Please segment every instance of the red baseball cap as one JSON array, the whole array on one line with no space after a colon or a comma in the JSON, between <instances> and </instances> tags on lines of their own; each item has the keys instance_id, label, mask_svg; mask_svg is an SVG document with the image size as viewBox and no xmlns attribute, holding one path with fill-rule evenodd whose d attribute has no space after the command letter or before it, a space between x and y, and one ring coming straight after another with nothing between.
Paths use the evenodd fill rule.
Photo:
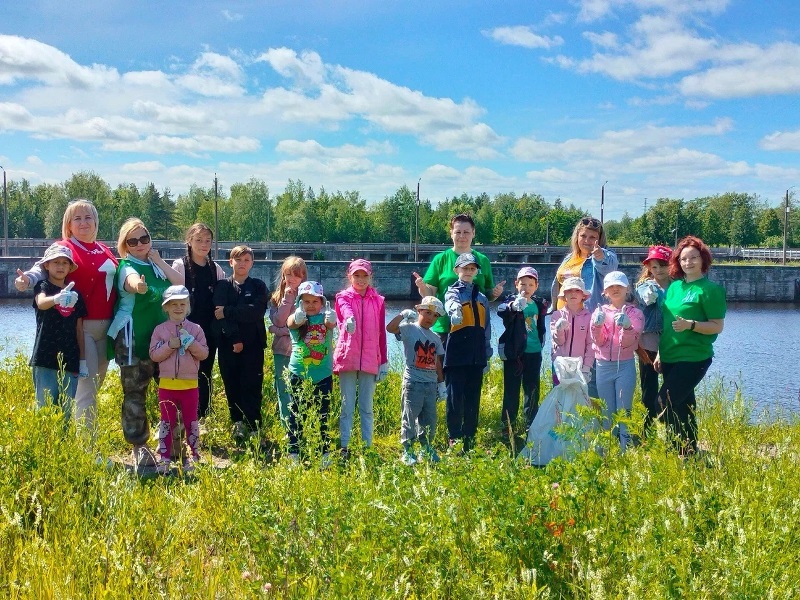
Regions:
<instances>
[{"instance_id":1,"label":"red baseball cap","mask_svg":"<svg viewBox=\"0 0 800 600\"><path fill-rule=\"evenodd\" d=\"M656 259L665 262L669 262L673 252L669 247L662 245L656 245L650 247L647 257L641 263L646 264L650 260Z\"/></svg>"}]
</instances>

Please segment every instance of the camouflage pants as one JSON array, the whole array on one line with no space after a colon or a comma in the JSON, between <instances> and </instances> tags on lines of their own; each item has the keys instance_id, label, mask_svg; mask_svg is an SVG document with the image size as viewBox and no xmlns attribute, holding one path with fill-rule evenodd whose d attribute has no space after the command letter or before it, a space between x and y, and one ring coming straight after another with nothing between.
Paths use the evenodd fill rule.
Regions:
<instances>
[{"instance_id":1,"label":"camouflage pants","mask_svg":"<svg viewBox=\"0 0 800 600\"><path fill-rule=\"evenodd\" d=\"M121 332L115 340L115 359L120 367L120 374L123 393L121 416L121 423L124 436L127 442L133 445L144 445L150 437L150 432L146 408L147 389L156 374L156 365L151 359L139 359L134 356L129 366L128 361L128 349Z\"/></svg>"}]
</instances>

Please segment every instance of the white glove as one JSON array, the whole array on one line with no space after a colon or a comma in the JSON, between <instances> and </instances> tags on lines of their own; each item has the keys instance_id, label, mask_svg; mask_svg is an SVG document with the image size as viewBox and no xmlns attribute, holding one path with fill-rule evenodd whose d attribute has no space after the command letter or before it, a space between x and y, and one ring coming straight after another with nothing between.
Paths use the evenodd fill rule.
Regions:
<instances>
[{"instance_id":1,"label":"white glove","mask_svg":"<svg viewBox=\"0 0 800 600\"><path fill-rule=\"evenodd\" d=\"M89 376L89 372L87 362L85 359L79 361L79 377L82 378L86 378Z\"/></svg>"},{"instance_id":2,"label":"white glove","mask_svg":"<svg viewBox=\"0 0 800 600\"><path fill-rule=\"evenodd\" d=\"M345 324L345 330L350 334L354 334L356 330L356 324L355 319L352 315L346 319Z\"/></svg>"},{"instance_id":3,"label":"white glove","mask_svg":"<svg viewBox=\"0 0 800 600\"><path fill-rule=\"evenodd\" d=\"M304 324L307 320L307 315L301 304L297 308L294 313L294 320L295 324L300 325Z\"/></svg>"},{"instance_id":4,"label":"white glove","mask_svg":"<svg viewBox=\"0 0 800 600\"><path fill-rule=\"evenodd\" d=\"M195 341L195 337L190 334L184 327L179 330L181 345L179 351L179 355L184 355L189 346Z\"/></svg>"},{"instance_id":5,"label":"white glove","mask_svg":"<svg viewBox=\"0 0 800 600\"><path fill-rule=\"evenodd\" d=\"M512 311L522 312L527 306L528 300L522 295L518 296L511 302L510 307Z\"/></svg>"},{"instance_id":6,"label":"white glove","mask_svg":"<svg viewBox=\"0 0 800 600\"><path fill-rule=\"evenodd\" d=\"M456 305L451 311L449 315L451 324L456 325L460 325L463 320L463 314L461 305Z\"/></svg>"},{"instance_id":7,"label":"white glove","mask_svg":"<svg viewBox=\"0 0 800 600\"><path fill-rule=\"evenodd\" d=\"M631 321L627 314L622 312L615 315L614 320L616 324L624 329L630 328L632 325Z\"/></svg>"},{"instance_id":8,"label":"white glove","mask_svg":"<svg viewBox=\"0 0 800 600\"><path fill-rule=\"evenodd\" d=\"M405 309L400 313L406 322L413 322L417 320L418 316L415 310L409 309Z\"/></svg>"},{"instance_id":9,"label":"white glove","mask_svg":"<svg viewBox=\"0 0 800 600\"><path fill-rule=\"evenodd\" d=\"M387 377L388 373L388 363L384 363L380 365L378 374L376 376L376 383L380 383L382 381Z\"/></svg>"},{"instance_id":10,"label":"white glove","mask_svg":"<svg viewBox=\"0 0 800 600\"><path fill-rule=\"evenodd\" d=\"M74 286L74 282L70 282L67 286L53 297L55 304L63 308L70 308L76 305L78 298L77 292L71 291Z\"/></svg>"},{"instance_id":11,"label":"white glove","mask_svg":"<svg viewBox=\"0 0 800 600\"><path fill-rule=\"evenodd\" d=\"M327 324L336 325L337 319L334 309L331 309L329 301L326 301L326 307L324 313L324 322Z\"/></svg>"},{"instance_id":12,"label":"white glove","mask_svg":"<svg viewBox=\"0 0 800 600\"><path fill-rule=\"evenodd\" d=\"M595 313L592 320L592 324L595 326L600 326L604 324L606 317L605 313L602 309L598 308Z\"/></svg>"},{"instance_id":13,"label":"white glove","mask_svg":"<svg viewBox=\"0 0 800 600\"><path fill-rule=\"evenodd\" d=\"M438 383L437 390L437 398L440 402L446 400L447 396L447 388L446 383L443 381Z\"/></svg>"},{"instance_id":14,"label":"white glove","mask_svg":"<svg viewBox=\"0 0 800 600\"><path fill-rule=\"evenodd\" d=\"M658 298L658 293L655 288L655 284L651 282L646 282L637 287L637 292L640 297L645 305L649 306L657 302Z\"/></svg>"},{"instance_id":15,"label":"white glove","mask_svg":"<svg viewBox=\"0 0 800 600\"><path fill-rule=\"evenodd\" d=\"M563 330L568 329L569 325L568 320L561 316L554 324L554 328L557 333Z\"/></svg>"}]
</instances>

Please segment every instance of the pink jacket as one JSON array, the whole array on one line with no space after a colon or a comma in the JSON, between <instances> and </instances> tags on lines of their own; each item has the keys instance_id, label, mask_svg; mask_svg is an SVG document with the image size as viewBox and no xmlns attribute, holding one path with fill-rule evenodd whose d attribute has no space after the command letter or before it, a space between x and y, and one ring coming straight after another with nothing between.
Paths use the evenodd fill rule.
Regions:
<instances>
[{"instance_id":1,"label":"pink jacket","mask_svg":"<svg viewBox=\"0 0 800 600\"><path fill-rule=\"evenodd\" d=\"M596 360L615 361L632 359L638 344L639 338L644 326L644 316L641 310L632 305L626 304L619 311L611 305L602 305L597 307L592 315L592 324L595 316L600 310L607 316L602 326L591 326L591 332ZM632 326L628 329L624 329L615 324L614 317L622 311L630 318Z\"/></svg>"},{"instance_id":2,"label":"pink jacket","mask_svg":"<svg viewBox=\"0 0 800 600\"><path fill-rule=\"evenodd\" d=\"M204 332L200 326L192 322L185 320L180 324L169 320L158 325L152 334L149 353L152 360L159 363L159 376L165 378L192 380L198 380L199 362L206 358L209 352ZM187 347L184 355L180 355L179 350L170 348L168 342L171 337L180 337L179 331L182 326L185 330L196 339Z\"/></svg>"},{"instance_id":3,"label":"pink jacket","mask_svg":"<svg viewBox=\"0 0 800 600\"><path fill-rule=\"evenodd\" d=\"M362 371L377 375L381 365L388 362L385 323L385 309L384 298L378 294L374 288L369 287L362 297L352 286L336 294L335 305L339 331L339 335L333 357L333 372L337 374L344 371ZM353 335L347 332L345 326L346 320L351 316L355 317L356 329Z\"/></svg>"},{"instance_id":4,"label":"pink jacket","mask_svg":"<svg viewBox=\"0 0 800 600\"><path fill-rule=\"evenodd\" d=\"M558 310L554 310L551 315L550 324L552 347L551 356L553 360L558 356L582 358L584 371L588 371L594 362L594 351L592 347L590 334L591 312L585 308L577 313L571 313L566 306ZM562 316L569 323L569 327L559 332L555 332L555 324Z\"/></svg>"}]
</instances>

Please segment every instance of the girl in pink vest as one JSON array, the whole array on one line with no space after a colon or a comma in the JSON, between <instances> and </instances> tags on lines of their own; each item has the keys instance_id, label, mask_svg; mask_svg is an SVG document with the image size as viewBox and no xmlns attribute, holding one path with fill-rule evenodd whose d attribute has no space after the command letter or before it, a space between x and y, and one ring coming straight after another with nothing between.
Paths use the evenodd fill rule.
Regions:
<instances>
[{"instance_id":1,"label":"girl in pink vest","mask_svg":"<svg viewBox=\"0 0 800 600\"><path fill-rule=\"evenodd\" d=\"M373 409L373 397L377 383L383 380L388 373L387 345L385 326L385 308L384 299L371 285L372 266L368 260L356 259L348 265L347 276L350 286L336 295L335 306L339 330L339 335L333 358L333 372L338 375L342 399L340 422L340 441L342 457L347 458L356 399L358 403L362 439L367 447L372 445L374 424Z\"/></svg>"}]
</instances>

